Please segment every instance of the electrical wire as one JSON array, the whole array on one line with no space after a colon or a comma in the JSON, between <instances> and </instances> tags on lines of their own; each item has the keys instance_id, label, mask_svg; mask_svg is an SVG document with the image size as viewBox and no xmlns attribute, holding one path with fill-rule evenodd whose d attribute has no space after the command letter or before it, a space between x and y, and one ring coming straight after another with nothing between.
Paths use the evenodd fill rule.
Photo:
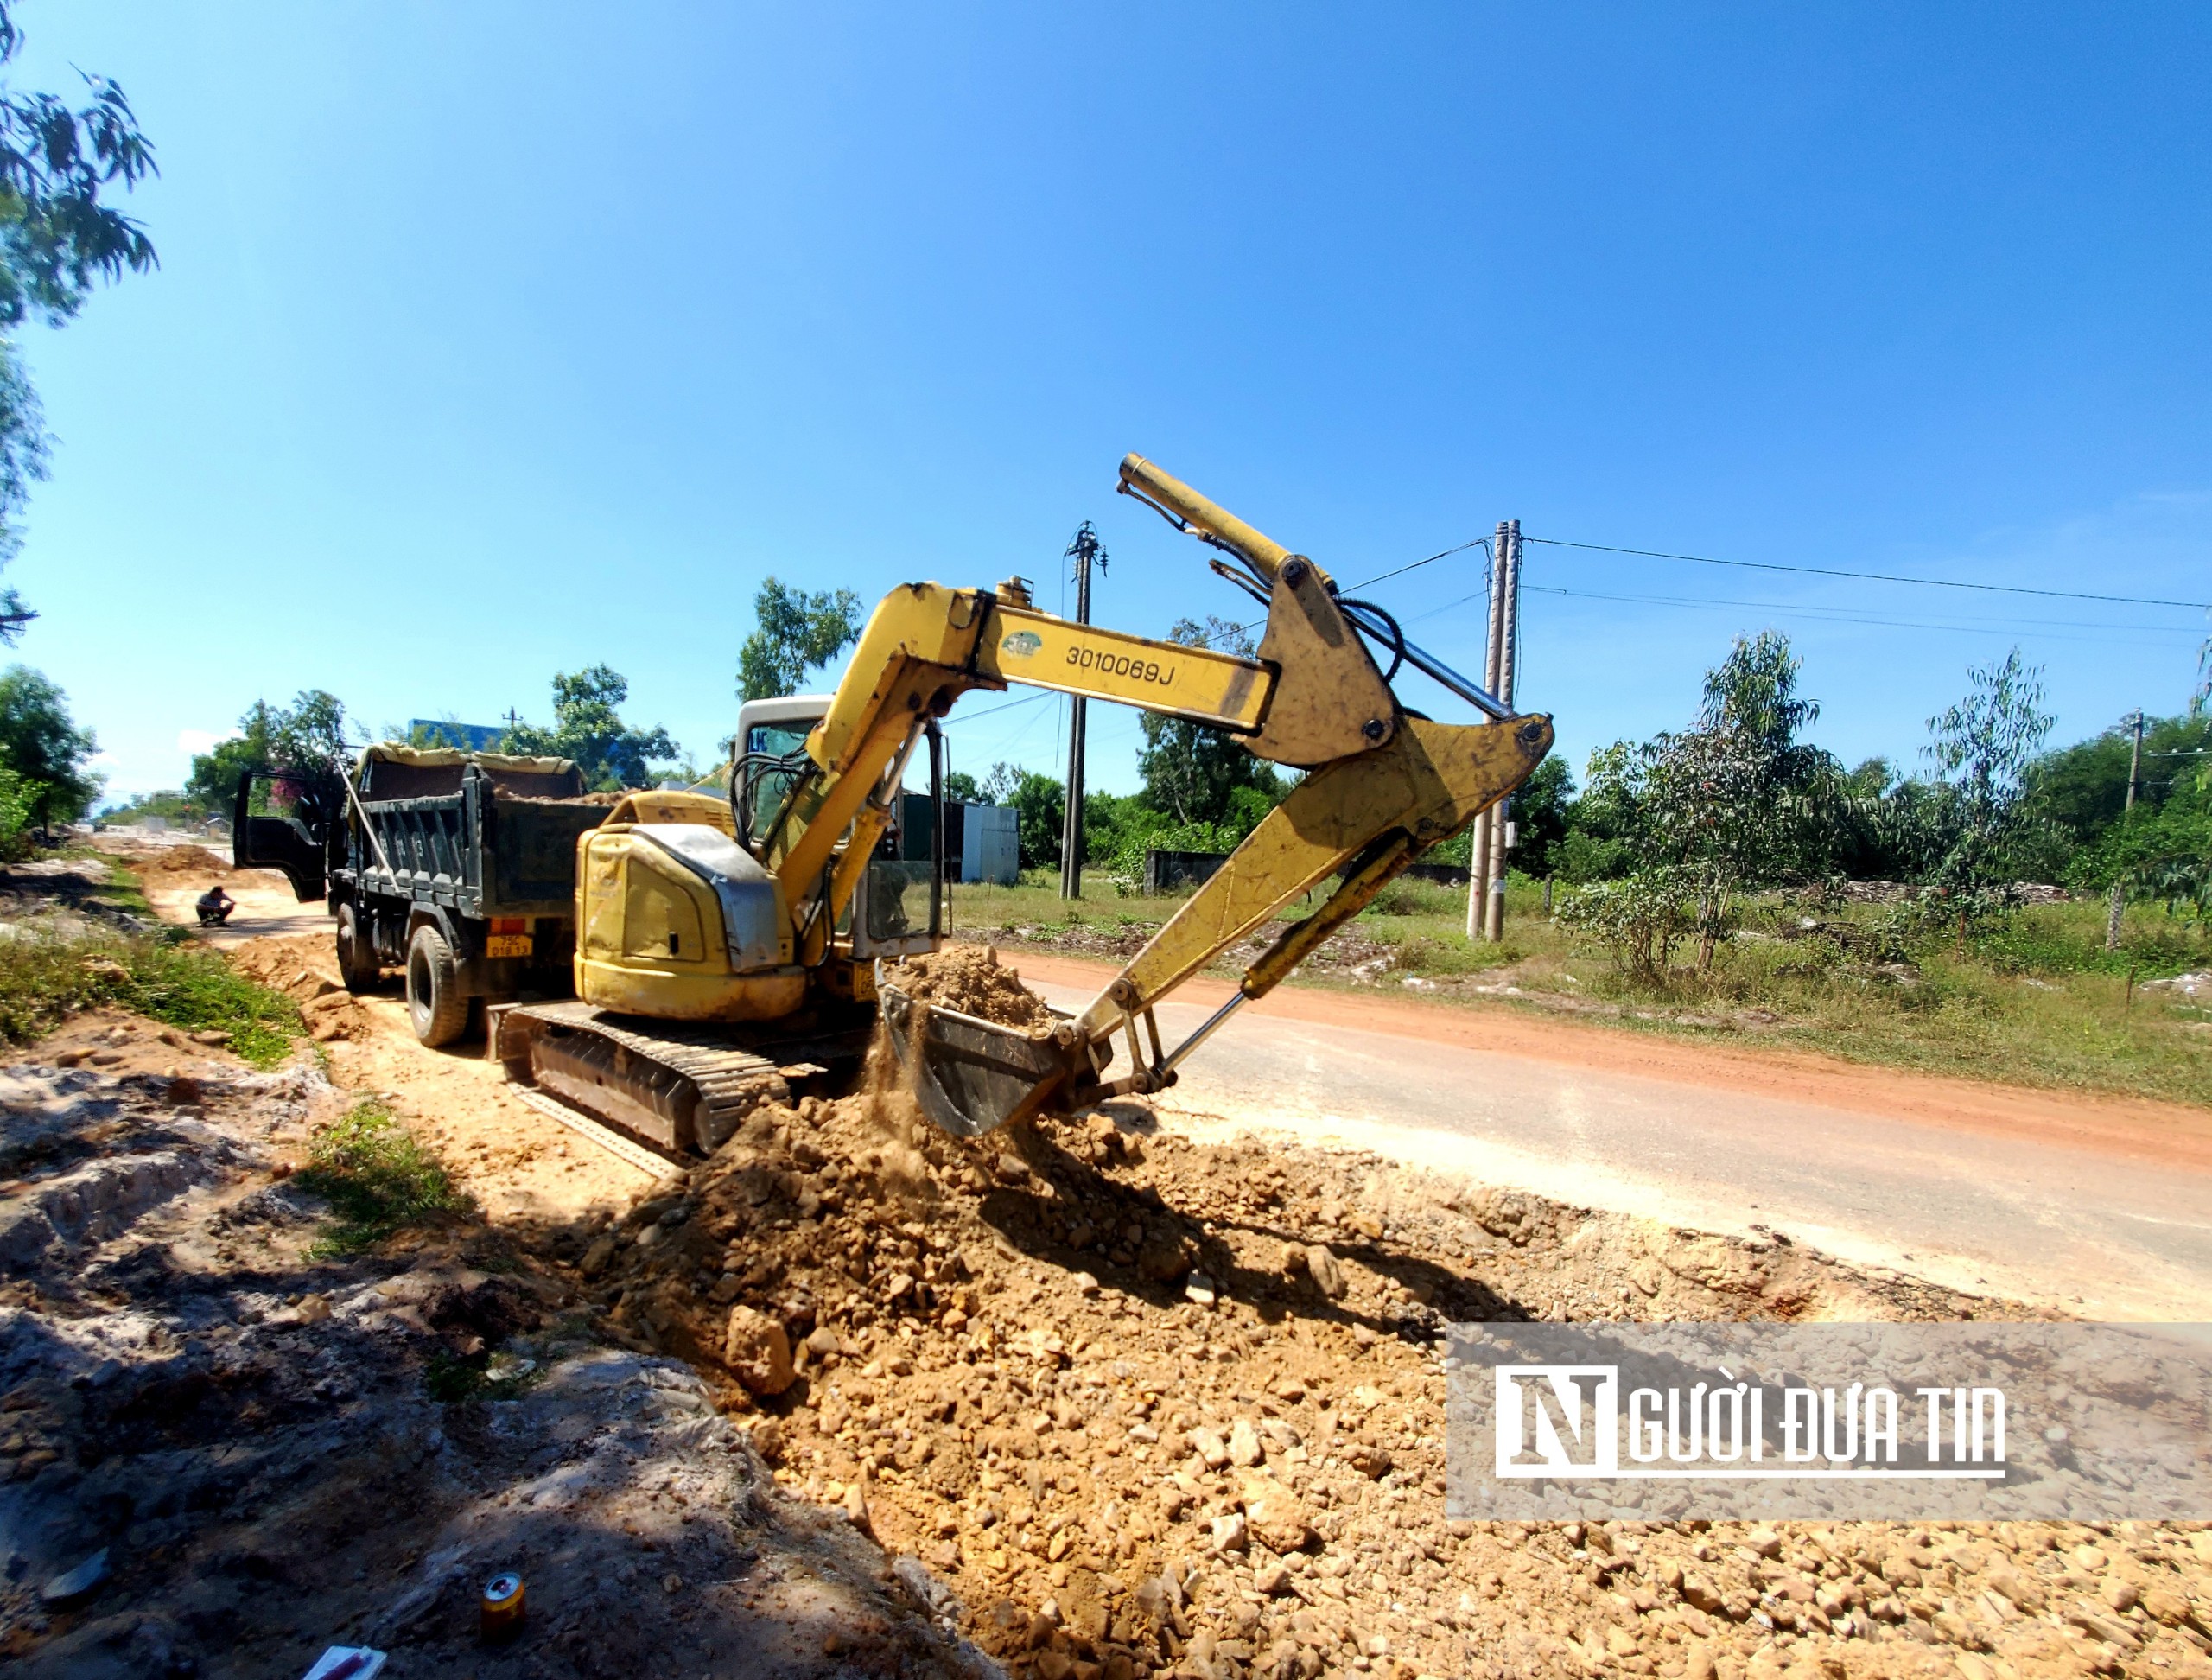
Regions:
<instances>
[{"instance_id":1,"label":"electrical wire","mask_svg":"<svg viewBox=\"0 0 2212 1680\"><path fill-rule=\"evenodd\" d=\"M1476 547L1489 549L1493 540L1491 537L1481 537L1456 545L1427 557L1345 587L1349 593L1363 590L1378 582L1403 575L1450 556Z\"/></svg>"},{"instance_id":2,"label":"electrical wire","mask_svg":"<svg viewBox=\"0 0 2212 1680\"><path fill-rule=\"evenodd\" d=\"M1987 592L2015 594L2052 598L2212 611L2212 602L2128 596L1877 573L1734 560L1527 536L1524 542L1592 551L1609 552L1739 569Z\"/></svg>"},{"instance_id":3,"label":"electrical wire","mask_svg":"<svg viewBox=\"0 0 2212 1680\"><path fill-rule=\"evenodd\" d=\"M1820 606L1700 597L1672 597L1616 594L1524 583L1523 591L1586 600L1677 608L1745 609L1808 618L1822 622L1927 630L1958 633L2036 633L2052 640L2109 641L2116 638L2069 633L2082 629L2106 628L2144 633L2196 633L2174 626L2078 626L2064 621L2031 620L1998 620L1973 623L1906 620L1871 616Z\"/></svg>"}]
</instances>

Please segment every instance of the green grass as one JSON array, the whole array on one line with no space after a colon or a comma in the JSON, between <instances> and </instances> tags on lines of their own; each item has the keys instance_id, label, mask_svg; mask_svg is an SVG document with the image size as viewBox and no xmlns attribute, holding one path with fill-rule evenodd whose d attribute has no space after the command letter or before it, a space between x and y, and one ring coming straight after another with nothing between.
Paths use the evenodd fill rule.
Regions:
<instances>
[{"instance_id":1,"label":"green grass","mask_svg":"<svg viewBox=\"0 0 2212 1680\"><path fill-rule=\"evenodd\" d=\"M128 936L98 931L72 937L48 937L33 925L24 927L27 936L0 941L0 1040L16 1045L32 1042L84 1008L109 1003L189 1032L227 1031L230 1048L256 1067L271 1067L285 1060L304 1028L290 999L239 977L215 953L151 936Z\"/></svg>"},{"instance_id":2,"label":"green grass","mask_svg":"<svg viewBox=\"0 0 2212 1680\"><path fill-rule=\"evenodd\" d=\"M215 952L149 938L125 942L127 979L111 986L110 999L119 1005L188 1032L223 1031L232 1034L226 1047L255 1066L271 1067L286 1059L304 1027L290 998L241 977Z\"/></svg>"},{"instance_id":3,"label":"green grass","mask_svg":"<svg viewBox=\"0 0 2212 1680\"><path fill-rule=\"evenodd\" d=\"M1350 926L1352 934L1389 948L1393 962L1373 990L1397 990L1407 974L1438 983L1434 998L1497 1008L1471 987L1510 983L1522 990L1521 1006L1559 1011L1572 999L1580 1005L1569 1018L1705 1041L1802 1048L1859 1062L2037 1087L2102 1091L2212 1106L2212 1013L2139 982L2212 966L2212 930L2153 905L2128 907L2120 951L2104 951L2105 904L2095 900L2027 907L1975 936L1961 955L1943 933L1913 942L1904 973L1884 973L1830 938L1782 939L1801 917L1871 928L1886 912L1871 904L1828 912L1769 900L1751 906L1742 936L1723 943L1711 974L1692 972L1694 946L1681 947L1664 982L1639 981L1618 970L1603 949L1571 935L1543 913L1541 883L1516 879L1509 888L1505 939L1496 945L1465 938L1465 891L1401 881ZM1056 875L1008 888L958 888L954 931L975 938L1007 926L1034 927L1046 939L1073 924L1157 926L1184 900L1114 898L1109 884L1071 907L1058 900ZM1348 978L1308 970L1293 984L1345 988ZM1302 900L1281 913L1288 920L1305 913Z\"/></svg>"},{"instance_id":4,"label":"green grass","mask_svg":"<svg viewBox=\"0 0 2212 1680\"><path fill-rule=\"evenodd\" d=\"M19 937L0 940L0 1040L20 1045L36 1040L81 1009L109 1003L187 1032L227 1032L230 1048L251 1065L266 1069L284 1061L304 1029L296 1008L287 996L246 979L179 928L135 933L99 924L76 934L58 932L54 925L33 917L19 924ZM111 866L110 880L83 895L99 905L153 919L136 876L102 855L85 853ZM80 900L73 913L91 913Z\"/></svg>"},{"instance_id":5,"label":"green grass","mask_svg":"<svg viewBox=\"0 0 2212 1680\"><path fill-rule=\"evenodd\" d=\"M309 1165L296 1175L296 1182L330 1203L334 1217L330 1227L313 1250L317 1257L350 1255L371 1248L407 1226L469 1206L468 1199L454 1188L442 1166L378 1102L366 1098L341 1119L319 1131L311 1147Z\"/></svg>"}]
</instances>

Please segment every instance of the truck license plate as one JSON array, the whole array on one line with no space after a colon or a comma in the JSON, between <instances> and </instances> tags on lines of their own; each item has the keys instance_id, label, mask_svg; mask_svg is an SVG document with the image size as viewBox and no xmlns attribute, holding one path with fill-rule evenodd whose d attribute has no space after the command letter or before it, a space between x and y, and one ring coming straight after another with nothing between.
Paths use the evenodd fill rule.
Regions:
<instances>
[{"instance_id":1,"label":"truck license plate","mask_svg":"<svg viewBox=\"0 0 2212 1680\"><path fill-rule=\"evenodd\" d=\"M526 934L493 934L486 937L486 955L490 958L528 958L532 952L532 938Z\"/></svg>"}]
</instances>

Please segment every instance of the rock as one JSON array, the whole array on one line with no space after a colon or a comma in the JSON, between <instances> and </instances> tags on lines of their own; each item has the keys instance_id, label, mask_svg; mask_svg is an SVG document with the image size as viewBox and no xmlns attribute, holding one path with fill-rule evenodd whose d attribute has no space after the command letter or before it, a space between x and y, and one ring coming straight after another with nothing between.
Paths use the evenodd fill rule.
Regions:
<instances>
[{"instance_id":1,"label":"rock","mask_svg":"<svg viewBox=\"0 0 2212 1680\"><path fill-rule=\"evenodd\" d=\"M1251 1533L1274 1551L1285 1554L1299 1551L1311 1543L1314 1535L1313 1517L1309 1508L1290 1488L1262 1472L1248 1472L1239 1479L1239 1498Z\"/></svg>"},{"instance_id":2,"label":"rock","mask_svg":"<svg viewBox=\"0 0 2212 1680\"><path fill-rule=\"evenodd\" d=\"M1218 1553L1241 1552L1249 1549L1249 1533L1246 1515L1242 1512L1230 1512L1213 1518L1211 1525L1211 1542L1213 1550Z\"/></svg>"},{"instance_id":3,"label":"rock","mask_svg":"<svg viewBox=\"0 0 2212 1680\"><path fill-rule=\"evenodd\" d=\"M2153 1588L2143 1594L2141 1602L2145 1613L2164 1626L2177 1626L2190 1618L2190 1611L2188 1600L2177 1594L2163 1588Z\"/></svg>"},{"instance_id":4,"label":"rock","mask_svg":"<svg viewBox=\"0 0 2212 1680\"><path fill-rule=\"evenodd\" d=\"M1612 1658L1619 1658L1635 1655L1638 1648L1636 1638L1624 1628L1616 1626L1608 1631L1606 1636L1606 1650Z\"/></svg>"},{"instance_id":5,"label":"rock","mask_svg":"<svg viewBox=\"0 0 2212 1680\"><path fill-rule=\"evenodd\" d=\"M109 1574L109 1552L105 1547L69 1570L48 1580L41 1590L41 1599L48 1605L64 1606L87 1597L106 1581Z\"/></svg>"},{"instance_id":6,"label":"rock","mask_svg":"<svg viewBox=\"0 0 2212 1680\"><path fill-rule=\"evenodd\" d=\"M1743 1543L1760 1557L1769 1559L1778 1557L1783 1549L1782 1537L1771 1528L1755 1528L1745 1536Z\"/></svg>"},{"instance_id":7,"label":"rock","mask_svg":"<svg viewBox=\"0 0 2212 1680\"><path fill-rule=\"evenodd\" d=\"M582 1256L578 1268L586 1278L594 1277L604 1270L615 1253L615 1242L611 1237L601 1236L592 1243Z\"/></svg>"},{"instance_id":8,"label":"rock","mask_svg":"<svg viewBox=\"0 0 2212 1680\"><path fill-rule=\"evenodd\" d=\"M1359 1442L1351 1447L1348 1457L1351 1467L1363 1476L1378 1480L1391 1471L1393 1462L1390 1454L1377 1443Z\"/></svg>"},{"instance_id":9,"label":"rock","mask_svg":"<svg viewBox=\"0 0 2212 1680\"><path fill-rule=\"evenodd\" d=\"M2123 1613L2133 1608L2141 1600L2141 1593L2134 1583L2118 1578L2111 1578L2104 1583L2101 1593L2104 1600L2114 1612Z\"/></svg>"},{"instance_id":10,"label":"rock","mask_svg":"<svg viewBox=\"0 0 2212 1680\"><path fill-rule=\"evenodd\" d=\"M1001 1152L995 1160L994 1168L996 1175L1001 1182L1010 1185L1025 1184L1030 1179L1031 1174L1027 1164L1013 1154Z\"/></svg>"},{"instance_id":11,"label":"rock","mask_svg":"<svg viewBox=\"0 0 2212 1680\"><path fill-rule=\"evenodd\" d=\"M805 1346L810 1357L820 1360L844 1352L843 1340L835 1330L825 1325L813 1330L805 1340Z\"/></svg>"},{"instance_id":12,"label":"rock","mask_svg":"<svg viewBox=\"0 0 2212 1680\"><path fill-rule=\"evenodd\" d=\"M1687 1656L1682 1680L1716 1680L1717 1668L1712 1648L1702 1641L1691 1645Z\"/></svg>"},{"instance_id":13,"label":"rock","mask_svg":"<svg viewBox=\"0 0 2212 1680\"><path fill-rule=\"evenodd\" d=\"M1289 1569L1279 1561L1264 1566L1255 1574L1254 1588L1265 1596L1278 1596L1290 1591L1292 1578Z\"/></svg>"},{"instance_id":14,"label":"rock","mask_svg":"<svg viewBox=\"0 0 2212 1680\"><path fill-rule=\"evenodd\" d=\"M1265 1457L1265 1449L1252 1420L1248 1417L1240 1417L1234 1422L1227 1446L1228 1457L1230 1462L1241 1467L1249 1468L1262 1463Z\"/></svg>"},{"instance_id":15,"label":"rock","mask_svg":"<svg viewBox=\"0 0 2212 1680\"><path fill-rule=\"evenodd\" d=\"M1184 1291L1186 1299L1200 1306L1211 1307L1216 1303L1217 1294L1211 1280L1205 1273L1194 1270L1188 1275Z\"/></svg>"},{"instance_id":16,"label":"rock","mask_svg":"<svg viewBox=\"0 0 2212 1680\"><path fill-rule=\"evenodd\" d=\"M849 1523L863 1533L873 1533L871 1516L863 1487L857 1481L847 1487L844 1500L844 1511Z\"/></svg>"},{"instance_id":17,"label":"rock","mask_svg":"<svg viewBox=\"0 0 2212 1680\"><path fill-rule=\"evenodd\" d=\"M1192 1449L1198 1454L1210 1470L1220 1470L1230 1462L1229 1451L1220 1436L1211 1429L1202 1426L1190 1430L1189 1438Z\"/></svg>"},{"instance_id":18,"label":"rock","mask_svg":"<svg viewBox=\"0 0 2212 1680\"><path fill-rule=\"evenodd\" d=\"M1325 1297L1333 1300L1343 1298L1348 1286L1342 1270L1335 1256L1325 1245L1314 1244L1305 1251L1309 1276Z\"/></svg>"},{"instance_id":19,"label":"rock","mask_svg":"<svg viewBox=\"0 0 2212 1680\"><path fill-rule=\"evenodd\" d=\"M1725 1607L1725 1600L1720 1592L1700 1575L1685 1575L1680 1591L1682 1600L1695 1608L1708 1614L1723 1613Z\"/></svg>"},{"instance_id":20,"label":"rock","mask_svg":"<svg viewBox=\"0 0 2212 1680\"><path fill-rule=\"evenodd\" d=\"M1137 1252L1136 1263L1141 1276L1148 1282L1165 1282L1184 1275L1188 1270L1188 1261L1184 1244L1179 1240L1167 1238L1155 1238L1144 1243Z\"/></svg>"},{"instance_id":21,"label":"rock","mask_svg":"<svg viewBox=\"0 0 2212 1680\"><path fill-rule=\"evenodd\" d=\"M747 1390L756 1395L774 1396L790 1389L796 1378L787 1333L779 1321L753 1308L742 1305L732 1307L725 1332L723 1362Z\"/></svg>"},{"instance_id":22,"label":"rock","mask_svg":"<svg viewBox=\"0 0 2212 1680\"><path fill-rule=\"evenodd\" d=\"M1074 1659L1067 1654L1055 1650L1047 1650L1039 1653L1033 1664L1033 1673L1038 1680L1070 1680L1075 1670Z\"/></svg>"}]
</instances>

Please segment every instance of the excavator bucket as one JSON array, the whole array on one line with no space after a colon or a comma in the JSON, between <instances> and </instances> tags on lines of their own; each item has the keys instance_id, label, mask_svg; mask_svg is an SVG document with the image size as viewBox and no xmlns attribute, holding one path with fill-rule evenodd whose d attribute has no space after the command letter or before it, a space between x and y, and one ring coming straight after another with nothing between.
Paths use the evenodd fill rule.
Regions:
<instances>
[{"instance_id":1,"label":"excavator bucket","mask_svg":"<svg viewBox=\"0 0 2212 1680\"><path fill-rule=\"evenodd\" d=\"M1073 1079L1079 1040L1064 1027L1057 1035L1039 1036L915 999L879 977L879 1004L893 1049L925 1115L939 1128L958 1137L975 1137L1039 1112Z\"/></svg>"}]
</instances>

